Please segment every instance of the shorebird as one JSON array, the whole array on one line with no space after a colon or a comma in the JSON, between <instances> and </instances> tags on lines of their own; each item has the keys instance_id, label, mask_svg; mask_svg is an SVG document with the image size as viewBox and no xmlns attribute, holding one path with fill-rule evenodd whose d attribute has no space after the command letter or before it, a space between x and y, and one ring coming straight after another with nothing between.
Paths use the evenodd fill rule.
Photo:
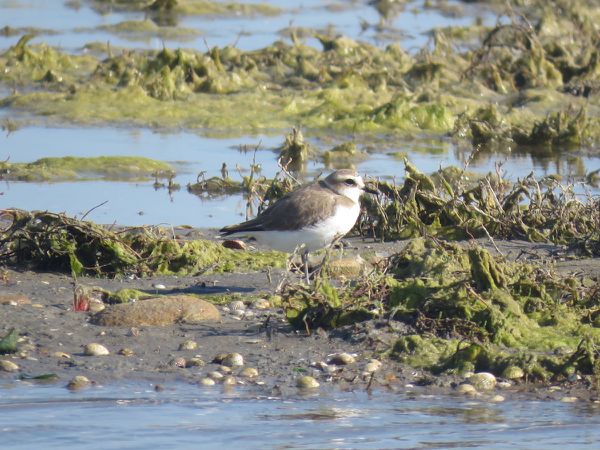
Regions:
<instances>
[{"instance_id":1,"label":"shorebird","mask_svg":"<svg viewBox=\"0 0 600 450\"><path fill-rule=\"evenodd\" d=\"M290 253L300 250L307 283L309 282L308 263L308 253L318 249L330 246L350 231L356 222L360 212L359 198L363 192L378 193L366 187L362 178L355 171L344 169L332 173L324 179L303 186L289 193L271 205L255 218L242 223L224 227L220 231L222 236L254 238L257 242L278 250Z\"/></svg>"}]
</instances>

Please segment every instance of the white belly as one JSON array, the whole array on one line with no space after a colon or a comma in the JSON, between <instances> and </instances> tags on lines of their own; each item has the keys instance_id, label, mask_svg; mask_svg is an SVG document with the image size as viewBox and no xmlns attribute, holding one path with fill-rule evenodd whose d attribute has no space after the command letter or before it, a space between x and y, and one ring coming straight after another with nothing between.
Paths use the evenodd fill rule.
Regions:
<instances>
[{"instance_id":1,"label":"white belly","mask_svg":"<svg viewBox=\"0 0 600 450\"><path fill-rule=\"evenodd\" d=\"M268 231L237 233L233 235L253 237L257 242L278 250L291 253L297 248L301 246L306 250L310 252L330 245L334 239L341 237L348 233L354 225L358 217L361 207L357 204L350 208L346 207L338 207L335 215L310 227L292 231Z\"/></svg>"}]
</instances>

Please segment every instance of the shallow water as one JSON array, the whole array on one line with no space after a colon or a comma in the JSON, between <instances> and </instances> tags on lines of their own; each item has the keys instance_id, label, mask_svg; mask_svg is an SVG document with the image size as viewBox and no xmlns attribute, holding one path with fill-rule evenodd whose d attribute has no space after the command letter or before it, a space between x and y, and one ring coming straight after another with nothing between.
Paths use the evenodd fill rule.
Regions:
<instances>
[{"instance_id":1,"label":"shallow water","mask_svg":"<svg viewBox=\"0 0 600 450\"><path fill-rule=\"evenodd\" d=\"M80 217L95 206L108 202L90 212L87 218L96 222L135 225L154 224L220 227L244 218L247 202L241 195L235 196L199 197L187 192L186 185L195 182L200 172L206 172L206 177L219 176L222 164L226 163L231 176L236 179L247 173L253 162L261 165L264 176L271 177L277 172L277 147L283 142L284 134L249 136L234 138L211 138L188 132L161 133L143 129L134 130L123 128L61 128L27 127L5 136L0 136L0 161L8 158L12 162L29 162L44 157L122 155L147 157L171 163L178 174L175 180L181 185L181 190L169 193L164 189L154 190L152 180L141 182L113 182L103 181L46 183L0 182L1 202L5 207L17 207L22 209L59 211ZM355 162L359 171L370 176L402 180L404 172L404 161L394 153L405 153L419 169L428 173L449 165L464 166L466 157L450 140L423 137L406 142L400 142L394 139L379 138L364 161ZM501 163L507 178L513 181L534 171L537 175L560 174L568 181L570 177L580 177L600 164L600 158L571 156L563 154L560 158L552 155L534 157L530 154L493 154L474 159L468 169L482 174L495 170L497 163ZM324 151L345 140L341 135L327 140L307 139L316 147ZM324 170L322 163L317 160L308 165L308 178ZM359 150L365 146L358 144Z\"/></svg>"},{"instance_id":2,"label":"shallow water","mask_svg":"<svg viewBox=\"0 0 600 450\"><path fill-rule=\"evenodd\" d=\"M396 448L428 449L445 448L527 449L596 448L600 435L600 408L588 405L533 401L510 401L495 403L449 396L424 395L410 392L398 393L330 392L317 395L282 398L264 396L239 388L224 393L220 387L204 388L186 384L165 385L165 391L155 392L150 384L107 385L74 392L55 386L31 386L18 382L0 390L0 434L3 448L18 449L44 448L79 449L212 448L230 448L241 445L245 448L304 448L308 449L345 448L377 449Z\"/></svg>"}]
</instances>

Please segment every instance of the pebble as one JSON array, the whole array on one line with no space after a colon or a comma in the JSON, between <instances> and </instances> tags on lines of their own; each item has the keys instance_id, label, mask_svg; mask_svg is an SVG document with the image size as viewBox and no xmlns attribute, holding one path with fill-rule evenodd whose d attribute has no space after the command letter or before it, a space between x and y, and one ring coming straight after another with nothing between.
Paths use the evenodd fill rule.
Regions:
<instances>
[{"instance_id":1,"label":"pebble","mask_svg":"<svg viewBox=\"0 0 600 450\"><path fill-rule=\"evenodd\" d=\"M470 395L474 395L478 394L476 389L473 385L465 383L466 384L461 384L457 386L456 391L461 394Z\"/></svg>"},{"instance_id":2,"label":"pebble","mask_svg":"<svg viewBox=\"0 0 600 450\"><path fill-rule=\"evenodd\" d=\"M197 357L191 357L193 358L189 358L186 362L186 367L188 368L193 367L197 367L204 366L206 363L201 358Z\"/></svg>"},{"instance_id":3,"label":"pebble","mask_svg":"<svg viewBox=\"0 0 600 450\"><path fill-rule=\"evenodd\" d=\"M512 385L513 384L507 381L499 381L496 386L503 389L510 388Z\"/></svg>"},{"instance_id":4,"label":"pebble","mask_svg":"<svg viewBox=\"0 0 600 450\"><path fill-rule=\"evenodd\" d=\"M187 362L185 358L181 357L177 357L170 361L170 365L173 366L181 368L185 368L187 364Z\"/></svg>"},{"instance_id":5,"label":"pebble","mask_svg":"<svg viewBox=\"0 0 600 450\"><path fill-rule=\"evenodd\" d=\"M187 350L193 350L197 349L198 345L196 341L190 340L186 340L179 345L179 349L180 351Z\"/></svg>"},{"instance_id":6,"label":"pebble","mask_svg":"<svg viewBox=\"0 0 600 450\"><path fill-rule=\"evenodd\" d=\"M84 348L84 354L87 356L105 356L110 354L109 350L107 348L100 344L96 343L89 343L91 344L87 344Z\"/></svg>"},{"instance_id":7,"label":"pebble","mask_svg":"<svg viewBox=\"0 0 600 450\"><path fill-rule=\"evenodd\" d=\"M476 389L481 390L489 390L493 389L496 385L496 378L493 374L486 372L481 372L471 375L468 379L469 383L473 385Z\"/></svg>"},{"instance_id":8,"label":"pebble","mask_svg":"<svg viewBox=\"0 0 600 450\"><path fill-rule=\"evenodd\" d=\"M244 364L244 360L242 355L238 353L229 353L231 354L227 354L225 358L221 361L223 365L230 366L230 367L239 366L243 366Z\"/></svg>"},{"instance_id":9,"label":"pebble","mask_svg":"<svg viewBox=\"0 0 600 450\"><path fill-rule=\"evenodd\" d=\"M492 402L501 402L505 401L505 397L501 395L495 395L489 400Z\"/></svg>"},{"instance_id":10,"label":"pebble","mask_svg":"<svg viewBox=\"0 0 600 450\"><path fill-rule=\"evenodd\" d=\"M255 368L247 367L242 370L239 374L240 377L247 378L254 378L258 376L258 370Z\"/></svg>"},{"instance_id":11,"label":"pebble","mask_svg":"<svg viewBox=\"0 0 600 450\"><path fill-rule=\"evenodd\" d=\"M334 367L322 361L319 361L314 363L310 365L326 373L332 373L338 370Z\"/></svg>"},{"instance_id":12,"label":"pebble","mask_svg":"<svg viewBox=\"0 0 600 450\"><path fill-rule=\"evenodd\" d=\"M229 303L228 306L229 307L231 311L235 311L239 310L244 311L246 308L246 306L243 301L239 300L234 300Z\"/></svg>"},{"instance_id":13,"label":"pebble","mask_svg":"<svg viewBox=\"0 0 600 450\"><path fill-rule=\"evenodd\" d=\"M237 380L232 376L227 376L223 379L222 383L225 385L233 385L237 384Z\"/></svg>"},{"instance_id":14,"label":"pebble","mask_svg":"<svg viewBox=\"0 0 600 450\"><path fill-rule=\"evenodd\" d=\"M200 378L199 384L203 385L204 386L213 386L215 385L215 381L211 378L205 377L201 379Z\"/></svg>"},{"instance_id":15,"label":"pebble","mask_svg":"<svg viewBox=\"0 0 600 450\"><path fill-rule=\"evenodd\" d=\"M578 401L578 398L576 397L568 396L560 398L560 401L566 403L573 403Z\"/></svg>"},{"instance_id":16,"label":"pebble","mask_svg":"<svg viewBox=\"0 0 600 450\"><path fill-rule=\"evenodd\" d=\"M253 309L263 310L271 308L272 306L269 300L262 298L253 301L251 305Z\"/></svg>"},{"instance_id":17,"label":"pebble","mask_svg":"<svg viewBox=\"0 0 600 450\"><path fill-rule=\"evenodd\" d=\"M232 371L231 367L223 365L220 365L217 370L224 374L230 374Z\"/></svg>"},{"instance_id":18,"label":"pebble","mask_svg":"<svg viewBox=\"0 0 600 450\"><path fill-rule=\"evenodd\" d=\"M312 376L304 375L305 376L300 376L297 380L296 384L298 388L303 389L313 389L319 387L320 385L317 380L313 377Z\"/></svg>"},{"instance_id":19,"label":"pebble","mask_svg":"<svg viewBox=\"0 0 600 450\"><path fill-rule=\"evenodd\" d=\"M207 377L214 380L221 380L225 377L224 376L221 372L216 371L212 371L207 374Z\"/></svg>"},{"instance_id":20,"label":"pebble","mask_svg":"<svg viewBox=\"0 0 600 450\"><path fill-rule=\"evenodd\" d=\"M15 372L19 370L19 366L15 363L11 361L5 360L0 360L0 369L1 371L10 372Z\"/></svg>"},{"instance_id":21,"label":"pebble","mask_svg":"<svg viewBox=\"0 0 600 450\"><path fill-rule=\"evenodd\" d=\"M353 356L348 353L338 353L333 355L332 355L329 360L330 365L331 364L340 365L347 365L352 364L356 361L354 356Z\"/></svg>"},{"instance_id":22,"label":"pebble","mask_svg":"<svg viewBox=\"0 0 600 450\"><path fill-rule=\"evenodd\" d=\"M378 370L382 367L382 362L378 360L372 359L365 366L364 371L369 373L374 372Z\"/></svg>"},{"instance_id":23,"label":"pebble","mask_svg":"<svg viewBox=\"0 0 600 450\"><path fill-rule=\"evenodd\" d=\"M86 377L81 375L77 375L70 380L67 386L68 389L73 390L81 389L87 387L91 384L91 381Z\"/></svg>"},{"instance_id":24,"label":"pebble","mask_svg":"<svg viewBox=\"0 0 600 450\"><path fill-rule=\"evenodd\" d=\"M59 358L70 359L71 357L72 356L64 352L61 351L57 351L53 353L53 355L54 357Z\"/></svg>"},{"instance_id":25,"label":"pebble","mask_svg":"<svg viewBox=\"0 0 600 450\"><path fill-rule=\"evenodd\" d=\"M519 379L524 377L524 371L520 367L512 365L505 368L502 373L502 377L508 379Z\"/></svg>"},{"instance_id":26,"label":"pebble","mask_svg":"<svg viewBox=\"0 0 600 450\"><path fill-rule=\"evenodd\" d=\"M237 239L233 240L226 240L222 242L223 247L236 250L245 250L247 249L247 245L244 241Z\"/></svg>"}]
</instances>

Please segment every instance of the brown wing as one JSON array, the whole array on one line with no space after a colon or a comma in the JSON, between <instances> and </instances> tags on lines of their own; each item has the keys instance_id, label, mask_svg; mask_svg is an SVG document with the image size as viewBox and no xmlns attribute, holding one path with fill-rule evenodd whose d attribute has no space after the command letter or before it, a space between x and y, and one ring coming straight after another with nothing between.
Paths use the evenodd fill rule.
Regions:
<instances>
[{"instance_id":1,"label":"brown wing","mask_svg":"<svg viewBox=\"0 0 600 450\"><path fill-rule=\"evenodd\" d=\"M233 233L270 230L287 231L296 230L304 226L313 225L327 217L327 212L336 207L339 202L350 201L344 197L334 193L321 183L314 183L302 187L286 195L277 201L255 218L242 223L225 227L219 231L226 236ZM311 199L307 202L307 194ZM302 217L302 222L298 221Z\"/></svg>"}]
</instances>

